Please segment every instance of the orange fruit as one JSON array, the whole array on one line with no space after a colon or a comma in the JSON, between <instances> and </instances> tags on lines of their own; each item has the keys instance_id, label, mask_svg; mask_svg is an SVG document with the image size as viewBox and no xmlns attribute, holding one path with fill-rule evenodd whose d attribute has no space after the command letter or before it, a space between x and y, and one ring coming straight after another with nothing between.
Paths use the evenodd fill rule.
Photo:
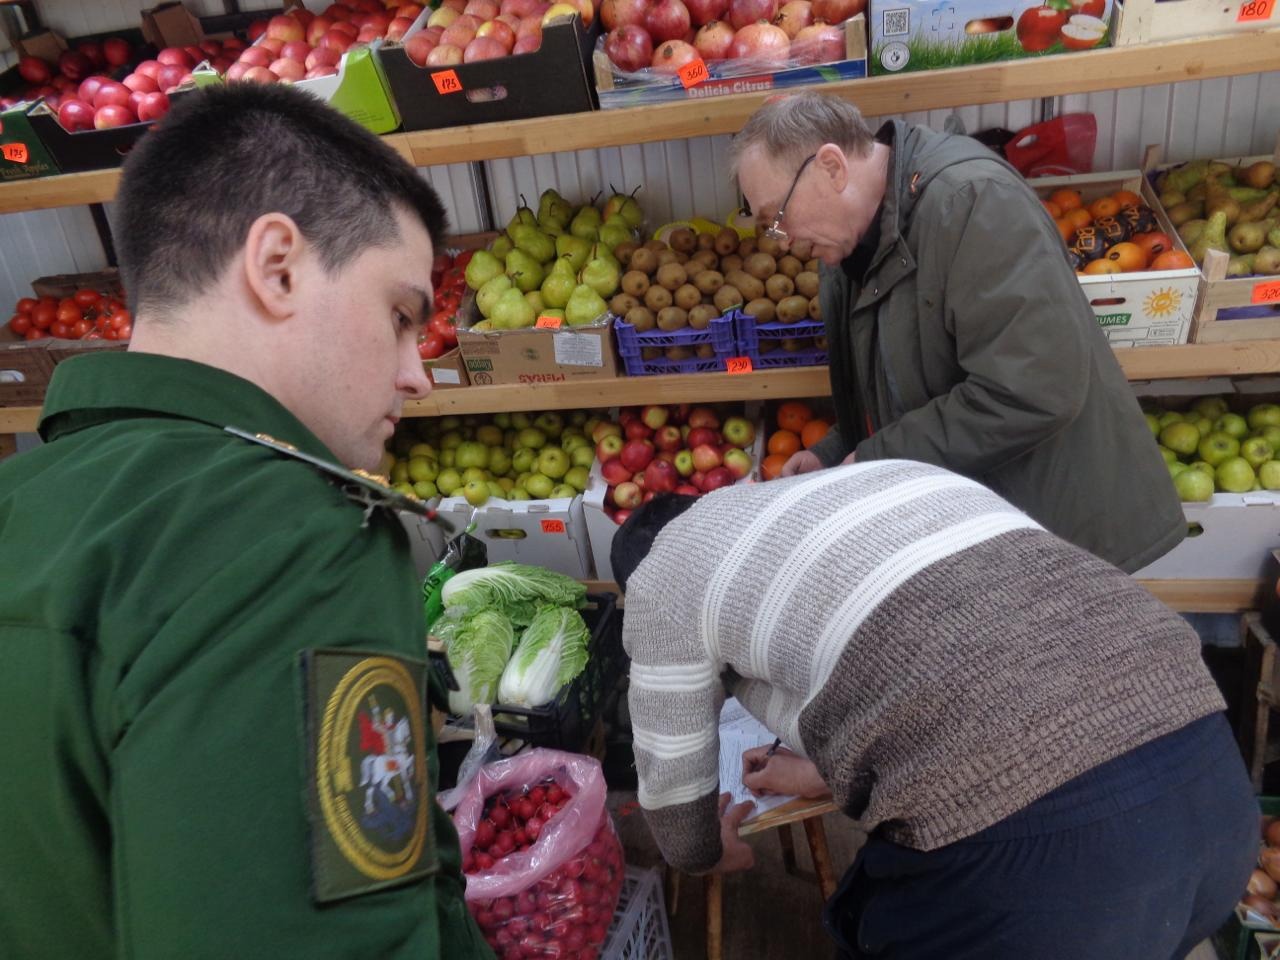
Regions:
<instances>
[{"instance_id":1,"label":"orange fruit","mask_svg":"<svg viewBox=\"0 0 1280 960\"><path fill-rule=\"evenodd\" d=\"M1115 244L1106 251L1105 258L1118 263L1122 272L1131 272L1145 269L1148 261L1148 256L1145 250L1135 243L1126 241Z\"/></svg>"},{"instance_id":2,"label":"orange fruit","mask_svg":"<svg viewBox=\"0 0 1280 960\"><path fill-rule=\"evenodd\" d=\"M769 455L764 458L761 464L762 477L767 481L775 478L781 475L782 470L790 456L779 453L775 453Z\"/></svg>"},{"instance_id":3,"label":"orange fruit","mask_svg":"<svg viewBox=\"0 0 1280 960\"><path fill-rule=\"evenodd\" d=\"M1120 190L1112 193L1111 198L1117 202L1121 208L1132 206L1138 206L1143 203L1142 198L1135 192L1128 190Z\"/></svg>"},{"instance_id":4,"label":"orange fruit","mask_svg":"<svg viewBox=\"0 0 1280 960\"><path fill-rule=\"evenodd\" d=\"M1075 228L1088 225L1093 222L1093 218L1089 211L1081 207L1077 207L1070 210L1064 214L1064 218L1070 221Z\"/></svg>"},{"instance_id":5,"label":"orange fruit","mask_svg":"<svg viewBox=\"0 0 1280 960\"><path fill-rule=\"evenodd\" d=\"M1157 255L1149 266L1153 270L1169 270L1193 268L1197 265L1189 255L1178 250L1168 250Z\"/></svg>"},{"instance_id":6,"label":"orange fruit","mask_svg":"<svg viewBox=\"0 0 1280 960\"><path fill-rule=\"evenodd\" d=\"M1088 210L1092 217L1096 219L1115 216L1120 210L1120 204L1111 197L1103 197L1094 201L1088 206Z\"/></svg>"},{"instance_id":7,"label":"orange fruit","mask_svg":"<svg viewBox=\"0 0 1280 960\"><path fill-rule=\"evenodd\" d=\"M1131 242L1142 248L1147 255L1149 262L1162 253L1175 248L1174 242L1168 234L1156 231L1133 235Z\"/></svg>"},{"instance_id":8,"label":"orange fruit","mask_svg":"<svg viewBox=\"0 0 1280 960\"><path fill-rule=\"evenodd\" d=\"M1069 241L1077 226L1067 217L1063 216L1055 219L1055 224L1064 241Z\"/></svg>"},{"instance_id":9,"label":"orange fruit","mask_svg":"<svg viewBox=\"0 0 1280 960\"><path fill-rule=\"evenodd\" d=\"M1081 272L1086 275L1096 275L1117 274L1122 272L1119 263L1104 256L1087 264Z\"/></svg>"},{"instance_id":10,"label":"orange fruit","mask_svg":"<svg viewBox=\"0 0 1280 960\"><path fill-rule=\"evenodd\" d=\"M1041 202L1052 218L1057 219L1062 216L1063 211L1059 205L1050 200L1042 200Z\"/></svg>"},{"instance_id":11,"label":"orange fruit","mask_svg":"<svg viewBox=\"0 0 1280 960\"><path fill-rule=\"evenodd\" d=\"M780 405L777 414L777 423L779 427L798 435L806 424L813 416L812 410L804 402L794 401L789 401Z\"/></svg>"},{"instance_id":12,"label":"orange fruit","mask_svg":"<svg viewBox=\"0 0 1280 960\"><path fill-rule=\"evenodd\" d=\"M801 449L801 439L795 432L784 429L779 429L770 435L767 445L767 453L788 457Z\"/></svg>"},{"instance_id":13,"label":"orange fruit","mask_svg":"<svg viewBox=\"0 0 1280 960\"><path fill-rule=\"evenodd\" d=\"M1082 207L1083 203L1081 195L1077 190L1064 187L1054 191L1049 198L1052 203L1056 204L1063 213Z\"/></svg>"},{"instance_id":14,"label":"orange fruit","mask_svg":"<svg viewBox=\"0 0 1280 960\"><path fill-rule=\"evenodd\" d=\"M814 419L805 424L801 434L801 440L806 450L817 443L826 435L831 426L825 421L818 419Z\"/></svg>"}]
</instances>

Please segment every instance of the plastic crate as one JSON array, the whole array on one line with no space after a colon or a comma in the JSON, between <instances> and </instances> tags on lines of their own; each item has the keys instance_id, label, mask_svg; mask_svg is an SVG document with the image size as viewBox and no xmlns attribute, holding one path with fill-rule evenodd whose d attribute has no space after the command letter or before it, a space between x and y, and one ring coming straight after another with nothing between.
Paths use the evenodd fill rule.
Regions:
<instances>
[{"instance_id":1,"label":"plastic crate","mask_svg":"<svg viewBox=\"0 0 1280 960\"><path fill-rule=\"evenodd\" d=\"M653 331L642 333L621 319L615 319L614 327L618 348L626 373L631 376L678 373L712 372L725 370L727 360L737 355L736 328L731 313L712 320L706 330L685 329L674 331ZM652 360L642 360L642 350L646 348L680 346L695 347L710 343L716 354L711 358L691 358L684 360L671 360L664 357Z\"/></svg>"},{"instance_id":2,"label":"plastic crate","mask_svg":"<svg viewBox=\"0 0 1280 960\"><path fill-rule=\"evenodd\" d=\"M760 353L760 342L809 337L822 337L826 335L824 324L820 321L804 320L793 323L772 322L760 324L755 317L740 311L733 311L739 354L750 358L753 369L823 365L828 364L828 350L816 348L795 351L776 350Z\"/></svg>"},{"instance_id":3,"label":"plastic crate","mask_svg":"<svg viewBox=\"0 0 1280 960\"><path fill-rule=\"evenodd\" d=\"M492 708L496 731L500 736L520 739L534 746L554 748L571 752L581 752L591 734L605 695L613 688L626 661L621 640L621 618L616 609L616 595L607 593L587 595L588 606L581 611L591 635L589 660L583 672L562 690L552 702L540 707L526 708L496 704Z\"/></svg>"},{"instance_id":4,"label":"plastic crate","mask_svg":"<svg viewBox=\"0 0 1280 960\"><path fill-rule=\"evenodd\" d=\"M624 882L607 938L600 954L601 960L675 960L669 930L660 875L656 868L645 870L629 866L625 870Z\"/></svg>"}]
</instances>

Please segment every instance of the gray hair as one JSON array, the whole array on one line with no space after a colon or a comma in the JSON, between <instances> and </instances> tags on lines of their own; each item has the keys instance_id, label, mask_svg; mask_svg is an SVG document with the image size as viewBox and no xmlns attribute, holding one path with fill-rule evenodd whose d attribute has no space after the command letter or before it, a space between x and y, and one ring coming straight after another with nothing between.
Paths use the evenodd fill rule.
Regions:
<instances>
[{"instance_id":1,"label":"gray hair","mask_svg":"<svg viewBox=\"0 0 1280 960\"><path fill-rule=\"evenodd\" d=\"M842 148L846 154L861 157L866 156L873 146L875 135L856 106L837 97L806 91L767 102L753 114L731 141L729 155L730 173L736 178L742 156L752 146L761 146L766 155L782 161L784 166L796 166L825 143L832 143Z\"/></svg>"}]
</instances>

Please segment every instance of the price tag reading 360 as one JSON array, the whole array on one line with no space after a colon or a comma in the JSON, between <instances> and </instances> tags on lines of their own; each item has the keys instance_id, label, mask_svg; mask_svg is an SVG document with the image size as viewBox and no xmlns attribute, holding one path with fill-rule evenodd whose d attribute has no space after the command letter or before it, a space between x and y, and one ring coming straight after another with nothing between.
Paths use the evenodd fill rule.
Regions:
<instances>
[{"instance_id":1,"label":"price tag reading 360","mask_svg":"<svg viewBox=\"0 0 1280 960\"><path fill-rule=\"evenodd\" d=\"M703 59L699 58L686 64L678 69L678 76L686 90L708 79L710 74Z\"/></svg>"},{"instance_id":2,"label":"price tag reading 360","mask_svg":"<svg viewBox=\"0 0 1280 960\"><path fill-rule=\"evenodd\" d=\"M442 95L459 92L464 90L455 70L440 71L430 74L438 92Z\"/></svg>"},{"instance_id":3,"label":"price tag reading 360","mask_svg":"<svg viewBox=\"0 0 1280 960\"><path fill-rule=\"evenodd\" d=\"M1256 22L1269 20L1275 8L1275 0L1245 0L1241 4L1237 18L1237 22Z\"/></svg>"}]
</instances>

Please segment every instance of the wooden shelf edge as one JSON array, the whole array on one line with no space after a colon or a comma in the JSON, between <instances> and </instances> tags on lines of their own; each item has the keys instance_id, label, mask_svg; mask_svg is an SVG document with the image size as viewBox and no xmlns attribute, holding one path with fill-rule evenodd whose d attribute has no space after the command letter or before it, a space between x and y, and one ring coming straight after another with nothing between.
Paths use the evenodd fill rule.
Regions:
<instances>
[{"instance_id":1,"label":"wooden shelf edge","mask_svg":"<svg viewBox=\"0 0 1280 960\"><path fill-rule=\"evenodd\" d=\"M1174 610L1186 613L1222 613L1233 614L1259 609L1263 601L1266 585L1261 580L1140 580L1141 585Z\"/></svg>"}]
</instances>

